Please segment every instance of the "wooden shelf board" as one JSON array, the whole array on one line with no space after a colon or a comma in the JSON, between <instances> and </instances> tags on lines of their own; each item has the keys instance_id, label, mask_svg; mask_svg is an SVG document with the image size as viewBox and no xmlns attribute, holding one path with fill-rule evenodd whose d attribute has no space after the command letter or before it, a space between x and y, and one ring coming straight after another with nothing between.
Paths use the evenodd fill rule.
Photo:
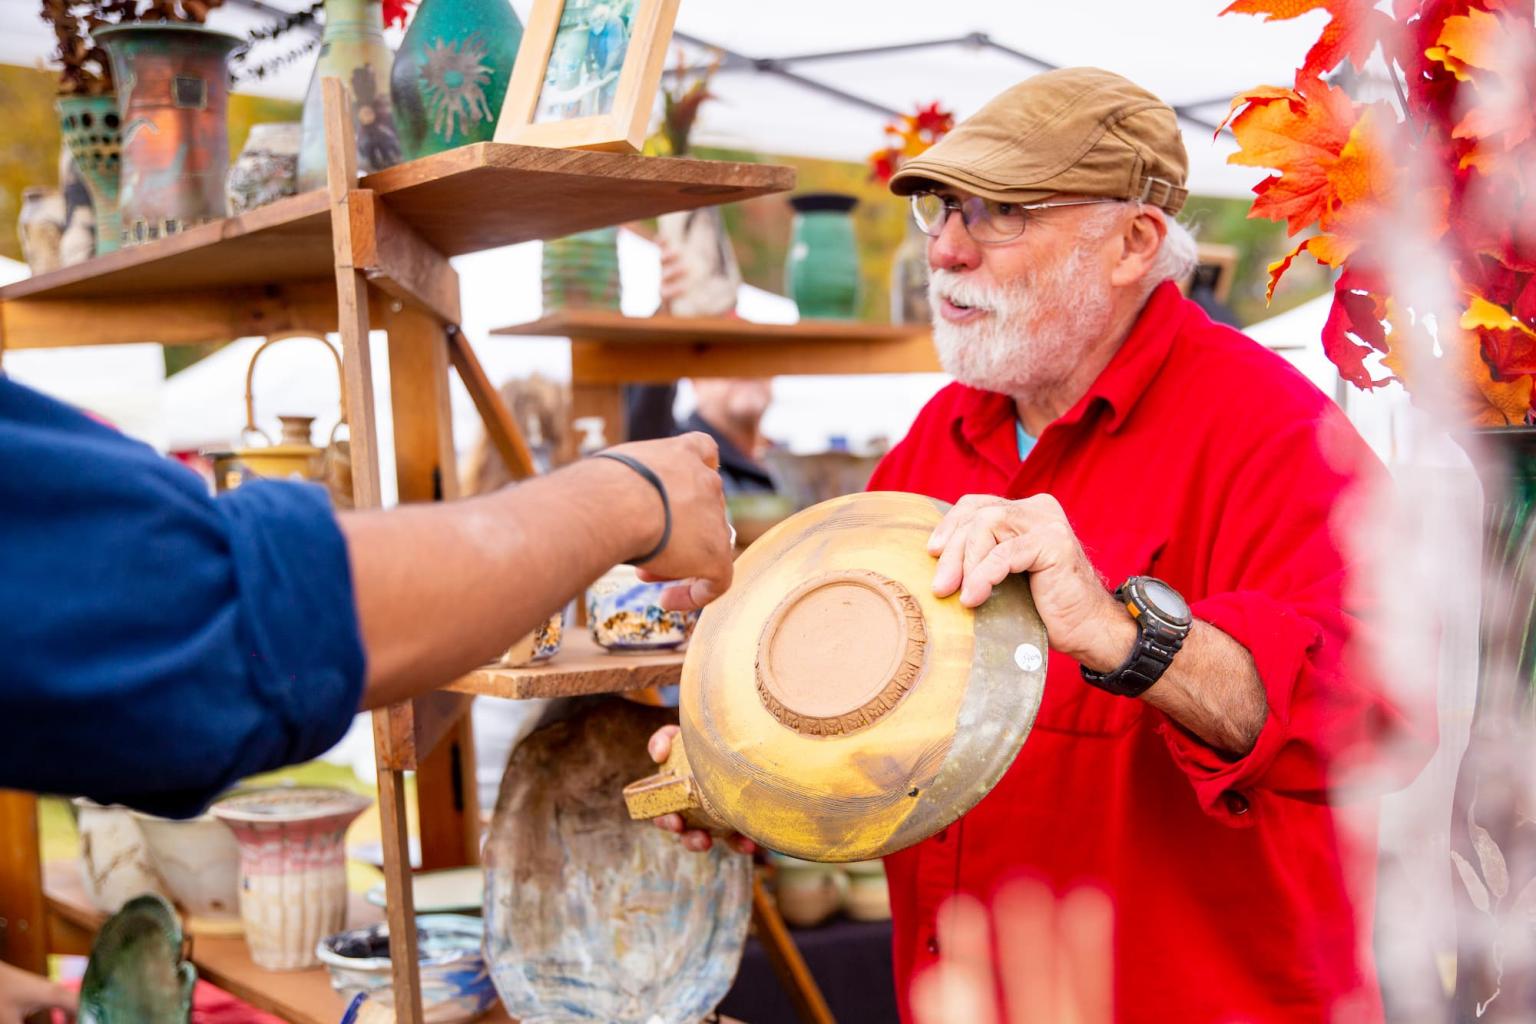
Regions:
<instances>
[{"instance_id":1,"label":"wooden shelf board","mask_svg":"<svg viewBox=\"0 0 1536 1024\"><path fill-rule=\"evenodd\" d=\"M673 159L480 142L410 162L361 178L358 188L372 190L396 214L447 257L535 239L548 238L665 213L785 191L794 185L794 169L777 165ZM113 253L0 288L0 300L59 300L183 292L313 279L330 280L334 273L328 201L322 190L284 199L246 214L191 228L177 235Z\"/></svg>"},{"instance_id":2,"label":"wooden shelf board","mask_svg":"<svg viewBox=\"0 0 1536 1024\"><path fill-rule=\"evenodd\" d=\"M550 661L520 668L485 667L450 684L447 688L458 692L514 699L526 699L626 692L657 686L677 684L681 677L683 654L676 651L641 654L614 654L596 646L585 627L567 627L561 651Z\"/></svg>"},{"instance_id":3,"label":"wooden shelf board","mask_svg":"<svg viewBox=\"0 0 1536 1024\"><path fill-rule=\"evenodd\" d=\"M676 345L715 344L781 344L790 342L875 344L903 342L930 335L927 325L896 325L834 320L805 320L792 324L762 324L730 318L684 318L661 315L649 317L629 317L605 310L561 310L535 321L493 329L493 335L552 337L570 337L581 341L613 344Z\"/></svg>"}]
</instances>

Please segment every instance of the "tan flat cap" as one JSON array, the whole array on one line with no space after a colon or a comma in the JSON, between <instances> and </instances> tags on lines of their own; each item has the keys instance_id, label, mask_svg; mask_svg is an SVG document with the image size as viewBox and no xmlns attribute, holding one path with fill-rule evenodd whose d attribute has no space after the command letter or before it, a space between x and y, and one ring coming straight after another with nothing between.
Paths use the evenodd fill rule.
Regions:
<instances>
[{"instance_id":1,"label":"tan flat cap","mask_svg":"<svg viewBox=\"0 0 1536 1024\"><path fill-rule=\"evenodd\" d=\"M1056 70L1034 76L1000 94L920 156L905 162L889 183L896 195L908 195L939 183L999 201L1031 202L1057 194L1075 194L1143 201L1176 215L1187 199L1188 158L1175 112L1157 97L1119 75L1098 68L1082 67Z\"/></svg>"}]
</instances>

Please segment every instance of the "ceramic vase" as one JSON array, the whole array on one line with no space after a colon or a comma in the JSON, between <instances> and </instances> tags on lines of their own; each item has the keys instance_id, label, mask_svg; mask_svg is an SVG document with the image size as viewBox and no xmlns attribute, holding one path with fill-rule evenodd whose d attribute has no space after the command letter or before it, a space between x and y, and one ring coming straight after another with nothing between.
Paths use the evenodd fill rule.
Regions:
<instances>
[{"instance_id":1,"label":"ceramic vase","mask_svg":"<svg viewBox=\"0 0 1536 1024\"><path fill-rule=\"evenodd\" d=\"M88 190L95 215L96 237L94 252L98 255L117 250L121 239L119 203L123 132L118 97L113 94L98 96L63 96L56 103L64 142Z\"/></svg>"},{"instance_id":2,"label":"ceramic vase","mask_svg":"<svg viewBox=\"0 0 1536 1024\"><path fill-rule=\"evenodd\" d=\"M482 950L484 927L481 918L455 914L427 914L416 917L424 1024L462 1024L481 1016L497 999ZM388 927L386 923L332 934L321 941L316 954L330 972L332 987L348 1002L361 992L381 1007L394 1007Z\"/></svg>"},{"instance_id":3,"label":"ceramic vase","mask_svg":"<svg viewBox=\"0 0 1536 1024\"><path fill-rule=\"evenodd\" d=\"M1536 771L1530 752L1536 744L1536 645L1529 640L1536 632L1536 427L1512 427L1478 432L1491 459L1478 467L1488 499L1483 519L1484 577L1477 704L1468 744L1458 770L1451 822L1452 887L1457 901L1455 1019L1500 1022L1527 1021L1536 1002L1536 933L1530 928L1536 899Z\"/></svg>"},{"instance_id":4,"label":"ceramic vase","mask_svg":"<svg viewBox=\"0 0 1536 1024\"><path fill-rule=\"evenodd\" d=\"M904 239L893 255L890 292L891 306L891 323L896 324L931 325L932 317L928 294L929 270L927 252L929 238L915 225L909 215Z\"/></svg>"},{"instance_id":5,"label":"ceramic vase","mask_svg":"<svg viewBox=\"0 0 1536 1024\"><path fill-rule=\"evenodd\" d=\"M296 122L277 122L253 125L241 151L230 170L226 183L226 192L229 212L232 216L254 209L295 193L297 189L297 166L302 126Z\"/></svg>"},{"instance_id":6,"label":"ceramic vase","mask_svg":"<svg viewBox=\"0 0 1536 1024\"><path fill-rule=\"evenodd\" d=\"M609 227L544 242L541 260L541 275L544 311L546 315L556 310L567 308L620 310L621 284L617 246L618 229Z\"/></svg>"},{"instance_id":7,"label":"ceramic vase","mask_svg":"<svg viewBox=\"0 0 1536 1024\"><path fill-rule=\"evenodd\" d=\"M402 156L409 160L493 137L523 32L522 24L507 0L422 0L413 16L393 64L390 87Z\"/></svg>"},{"instance_id":8,"label":"ceramic vase","mask_svg":"<svg viewBox=\"0 0 1536 1024\"><path fill-rule=\"evenodd\" d=\"M95 210L85 179L79 170L67 145L60 145L59 180L64 203L63 229L60 244L60 261L62 266L70 266L91 258L96 254L97 239Z\"/></svg>"},{"instance_id":9,"label":"ceramic vase","mask_svg":"<svg viewBox=\"0 0 1536 1024\"><path fill-rule=\"evenodd\" d=\"M327 167L322 82L325 77L340 77L350 96L356 140L358 170L365 175L398 163L401 155L390 92L392 55L383 37L382 0L325 0L325 19L321 49L304 101L302 116L302 138L298 167L298 191L308 191L325 187Z\"/></svg>"},{"instance_id":10,"label":"ceramic vase","mask_svg":"<svg viewBox=\"0 0 1536 1024\"><path fill-rule=\"evenodd\" d=\"M729 315L735 308L742 277L719 207L710 206L692 210L664 214L658 218L658 239L664 249L672 253L682 271L681 283L677 293L668 300L666 312L678 317L701 317Z\"/></svg>"},{"instance_id":11,"label":"ceramic vase","mask_svg":"<svg viewBox=\"0 0 1536 1024\"><path fill-rule=\"evenodd\" d=\"M667 611L660 606L660 596L669 584L657 582L641 582L633 566L621 565L607 572L588 588L586 602L589 627L594 642L612 653L635 653L675 648L686 642L698 620L699 612Z\"/></svg>"},{"instance_id":12,"label":"ceramic vase","mask_svg":"<svg viewBox=\"0 0 1536 1024\"><path fill-rule=\"evenodd\" d=\"M524 1024L697 1024L723 998L737 972L752 906L752 861L717 844L705 854L691 853L662 831L629 819L620 790L628 780L655 767L644 752L647 736L675 717L663 710L612 700L589 705L565 720L536 731L517 747L509 760L486 844L485 947L495 985L508 1015Z\"/></svg>"},{"instance_id":13,"label":"ceramic vase","mask_svg":"<svg viewBox=\"0 0 1536 1024\"><path fill-rule=\"evenodd\" d=\"M57 189L28 188L23 191L21 211L17 224L17 235L23 257L30 271L35 276L50 272L61 267L61 248L65 211L63 195Z\"/></svg>"},{"instance_id":14,"label":"ceramic vase","mask_svg":"<svg viewBox=\"0 0 1536 1024\"><path fill-rule=\"evenodd\" d=\"M811 319L853 319L858 313L860 282L858 256L851 214L858 201L855 197L836 193L808 193L790 198L795 211L786 274L789 295L796 302L801 317Z\"/></svg>"},{"instance_id":15,"label":"ceramic vase","mask_svg":"<svg viewBox=\"0 0 1536 1024\"><path fill-rule=\"evenodd\" d=\"M234 933L242 929L239 903L240 857L239 848L229 828L209 814L186 820L166 819L135 812L134 816L143 835L154 868L170 898L187 916L187 930L196 933Z\"/></svg>"},{"instance_id":16,"label":"ceramic vase","mask_svg":"<svg viewBox=\"0 0 1536 1024\"><path fill-rule=\"evenodd\" d=\"M318 965L315 949L322 938L341 930L345 924L348 896L345 867L344 837L348 826L372 801L343 789L290 787L251 791L219 800L210 812L230 828L240 849L240 907L251 957L258 966L270 970L300 970Z\"/></svg>"},{"instance_id":17,"label":"ceramic vase","mask_svg":"<svg viewBox=\"0 0 1536 1024\"><path fill-rule=\"evenodd\" d=\"M164 896L165 892L151 859L145 840L131 810L117 806L103 806L83 798L72 800L76 812L86 894L92 905L102 912L115 913L132 898L146 893Z\"/></svg>"},{"instance_id":18,"label":"ceramic vase","mask_svg":"<svg viewBox=\"0 0 1536 1024\"><path fill-rule=\"evenodd\" d=\"M227 215L225 184L229 160L228 117L229 55L243 43L240 38L186 23L125 23L97 29L94 36L111 56L122 124L122 152L119 212L123 245L134 245L164 237ZM109 233L98 225L98 239Z\"/></svg>"}]
</instances>

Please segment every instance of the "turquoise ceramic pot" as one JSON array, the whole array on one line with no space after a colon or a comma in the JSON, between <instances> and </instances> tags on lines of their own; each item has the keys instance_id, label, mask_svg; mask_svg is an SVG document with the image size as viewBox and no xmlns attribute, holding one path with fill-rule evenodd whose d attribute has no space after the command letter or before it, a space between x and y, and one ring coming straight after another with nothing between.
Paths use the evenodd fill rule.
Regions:
<instances>
[{"instance_id":1,"label":"turquoise ceramic pot","mask_svg":"<svg viewBox=\"0 0 1536 1024\"><path fill-rule=\"evenodd\" d=\"M392 66L391 87L396 125L403 158L412 159L475 142L492 140L524 28L507 0L423 0L414 15Z\"/></svg>"},{"instance_id":2,"label":"turquoise ceramic pot","mask_svg":"<svg viewBox=\"0 0 1536 1024\"><path fill-rule=\"evenodd\" d=\"M118 210L121 150L121 124L117 97L114 93L100 96L62 96L56 103L63 139L88 189L96 215L96 255L119 249L121 230Z\"/></svg>"},{"instance_id":3,"label":"turquoise ceramic pot","mask_svg":"<svg viewBox=\"0 0 1536 1024\"><path fill-rule=\"evenodd\" d=\"M856 317L860 298L860 280L858 255L851 214L858 201L855 197L836 193L807 193L790 199L795 215L786 273L789 296L795 300L802 318L833 319L852 319Z\"/></svg>"}]
</instances>

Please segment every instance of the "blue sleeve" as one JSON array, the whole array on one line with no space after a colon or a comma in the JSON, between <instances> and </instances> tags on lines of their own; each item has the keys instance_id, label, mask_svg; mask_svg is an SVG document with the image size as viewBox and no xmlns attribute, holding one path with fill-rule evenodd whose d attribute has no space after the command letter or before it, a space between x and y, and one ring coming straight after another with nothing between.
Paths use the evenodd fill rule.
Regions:
<instances>
[{"instance_id":1,"label":"blue sleeve","mask_svg":"<svg viewBox=\"0 0 1536 1024\"><path fill-rule=\"evenodd\" d=\"M195 814L218 792L248 775L314 757L339 740L357 709L366 671L344 540L322 487L298 483L257 482L215 500L197 476L146 447L0 375L0 787L82 795L176 817Z\"/></svg>"}]
</instances>

